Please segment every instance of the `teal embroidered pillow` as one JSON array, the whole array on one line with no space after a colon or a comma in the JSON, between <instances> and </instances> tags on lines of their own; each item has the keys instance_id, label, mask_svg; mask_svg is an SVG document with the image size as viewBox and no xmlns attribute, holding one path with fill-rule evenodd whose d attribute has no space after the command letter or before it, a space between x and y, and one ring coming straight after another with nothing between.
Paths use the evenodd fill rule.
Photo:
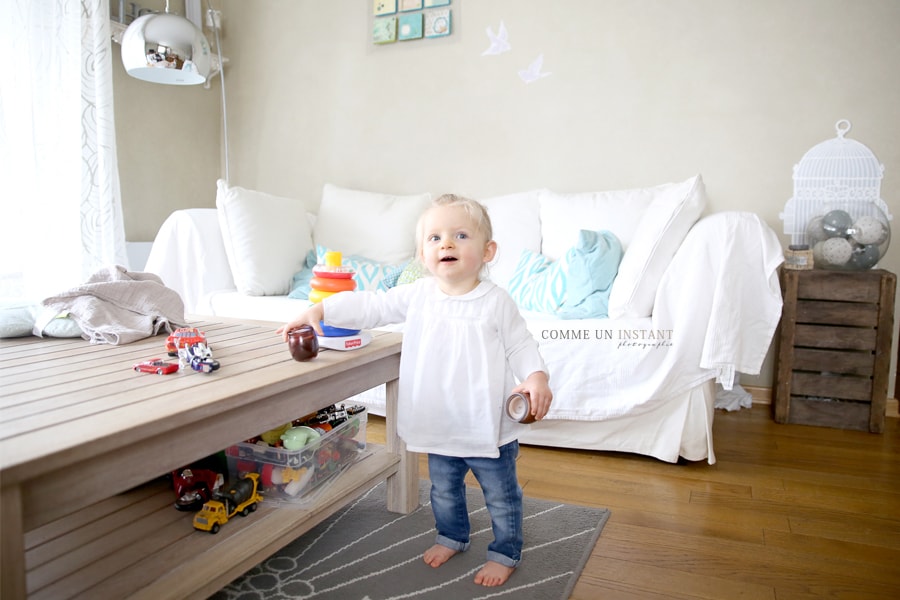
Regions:
<instances>
[{"instance_id":1,"label":"teal embroidered pillow","mask_svg":"<svg viewBox=\"0 0 900 600\"><path fill-rule=\"evenodd\" d=\"M521 253L519 262L508 285L508 291L515 302L523 309L533 311L554 314L565 304L567 286L566 270L567 272L566 255L557 261L553 261L542 255L526 249Z\"/></svg>"}]
</instances>

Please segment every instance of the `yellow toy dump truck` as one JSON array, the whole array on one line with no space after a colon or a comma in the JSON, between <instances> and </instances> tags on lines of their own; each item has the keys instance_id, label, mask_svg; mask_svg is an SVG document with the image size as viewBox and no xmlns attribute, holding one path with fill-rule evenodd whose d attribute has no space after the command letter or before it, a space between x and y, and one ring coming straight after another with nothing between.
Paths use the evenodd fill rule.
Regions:
<instances>
[{"instance_id":1,"label":"yellow toy dump truck","mask_svg":"<svg viewBox=\"0 0 900 600\"><path fill-rule=\"evenodd\" d=\"M215 534L219 531L220 527L236 514L246 516L251 512L255 511L259 502L264 498L258 493L259 481L259 473L247 473L242 478L231 485L225 491L214 494L212 498L204 504L202 508L193 518L193 526L197 529Z\"/></svg>"}]
</instances>

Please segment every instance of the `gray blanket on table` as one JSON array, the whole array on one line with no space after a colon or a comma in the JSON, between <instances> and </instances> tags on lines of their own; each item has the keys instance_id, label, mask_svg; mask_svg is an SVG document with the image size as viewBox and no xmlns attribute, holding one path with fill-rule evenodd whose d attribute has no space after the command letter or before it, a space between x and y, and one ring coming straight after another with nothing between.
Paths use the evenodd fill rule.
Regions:
<instances>
[{"instance_id":1,"label":"gray blanket on table","mask_svg":"<svg viewBox=\"0 0 900 600\"><path fill-rule=\"evenodd\" d=\"M44 313L66 314L77 323L82 330L82 337L96 344L125 344L158 334L163 327L170 332L175 328L185 326L184 304L177 292L165 286L156 274L144 272L130 272L120 265L103 269L92 275L85 283L60 294L43 299L42 305L52 310ZM37 322L34 329L35 335L41 336L46 323Z\"/></svg>"}]
</instances>

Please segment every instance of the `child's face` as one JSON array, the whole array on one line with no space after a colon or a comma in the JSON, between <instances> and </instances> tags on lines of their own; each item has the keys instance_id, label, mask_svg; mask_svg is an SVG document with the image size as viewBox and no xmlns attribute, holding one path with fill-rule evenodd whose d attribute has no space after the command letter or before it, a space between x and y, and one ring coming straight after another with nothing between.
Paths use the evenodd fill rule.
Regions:
<instances>
[{"instance_id":1,"label":"child's face","mask_svg":"<svg viewBox=\"0 0 900 600\"><path fill-rule=\"evenodd\" d=\"M495 243L486 239L483 233L477 229L477 224L461 206L440 206L431 208L423 217L422 240L422 259L427 269L439 280L441 289L446 293L453 295L466 293L478 285L481 267L493 258L496 248Z\"/></svg>"}]
</instances>

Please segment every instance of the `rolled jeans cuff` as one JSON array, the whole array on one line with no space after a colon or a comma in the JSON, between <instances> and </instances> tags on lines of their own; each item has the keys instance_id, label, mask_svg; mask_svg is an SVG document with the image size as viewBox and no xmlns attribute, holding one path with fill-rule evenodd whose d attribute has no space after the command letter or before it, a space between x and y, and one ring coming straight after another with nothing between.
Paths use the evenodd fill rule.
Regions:
<instances>
[{"instance_id":1,"label":"rolled jeans cuff","mask_svg":"<svg viewBox=\"0 0 900 600\"><path fill-rule=\"evenodd\" d=\"M458 552L463 552L469 549L470 542L460 542L441 535L437 535L435 542L440 545Z\"/></svg>"},{"instance_id":2,"label":"rolled jeans cuff","mask_svg":"<svg viewBox=\"0 0 900 600\"><path fill-rule=\"evenodd\" d=\"M511 558L502 554L488 550L487 553L487 560L495 562L507 567L514 568L518 565L519 561Z\"/></svg>"}]
</instances>

